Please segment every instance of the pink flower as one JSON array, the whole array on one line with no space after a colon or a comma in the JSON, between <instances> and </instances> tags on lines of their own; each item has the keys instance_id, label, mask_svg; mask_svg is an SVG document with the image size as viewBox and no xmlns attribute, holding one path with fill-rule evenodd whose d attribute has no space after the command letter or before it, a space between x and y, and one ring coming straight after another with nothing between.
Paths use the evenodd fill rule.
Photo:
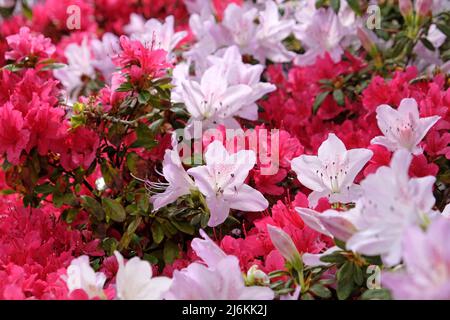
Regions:
<instances>
[{"instance_id":1,"label":"pink flower","mask_svg":"<svg viewBox=\"0 0 450 320\"><path fill-rule=\"evenodd\" d=\"M183 270L174 272L172 285L169 291L166 295L166 299L215 300L239 300L243 299L256 300L269 300L274 298L274 293L270 288L266 287L254 286L246 287L242 273L240 268L238 259L234 256L226 255L201 229L200 233L205 240L197 238L193 240L192 246L196 253L203 261L206 265L196 262L193 263Z\"/></svg>"},{"instance_id":2,"label":"pink flower","mask_svg":"<svg viewBox=\"0 0 450 320\"><path fill-rule=\"evenodd\" d=\"M152 79L161 77L166 74L166 70L172 66L167 60L167 52L161 49L154 50L145 46L139 41L131 40L125 36L120 36L120 44L123 51L113 58L113 62L118 66L123 68L129 72L134 83L140 81L144 76L148 79Z\"/></svg>"},{"instance_id":3,"label":"pink flower","mask_svg":"<svg viewBox=\"0 0 450 320\"><path fill-rule=\"evenodd\" d=\"M64 120L63 119L65 113L63 109L59 108L53 108L45 103L39 103L39 101L34 102L38 98L35 96L33 103L34 107L30 110L25 118L26 123L26 127L30 132L30 139L27 150L29 150L35 146L37 146L40 155L46 155L49 150L54 150L55 145L64 133L61 129L61 124Z\"/></svg>"},{"instance_id":4,"label":"pink flower","mask_svg":"<svg viewBox=\"0 0 450 320\"><path fill-rule=\"evenodd\" d=\"M12 50L5 53L5 58L9 60L13 60L18 62L27 57L30 59L45 59L50 58L55 51L55 46L52 44L50 39L45 37L41 34L35 36L30 33L30 29L27 27L22 27L18 34L12 35L7 38L8 44Z\"/></svg>"},{"instance_id":5,"label":"pink flower","mask_svg":"<svg viewBox=\"0 0 450 320\"><path fill-rule=\"evenodd\" d=\"M73 170L81 166L87 170L95 158L100 143L99 138L94 132L84 127L80 127L70 132L59 147L61 155L61 164L63 168L69 171Z\"/></svg>"},{"instance_id":6,"label":"pink flower","mask_svg":"<svg viewBox=\"0 0 450 320\"><path fill-rule=\"evenodd\" d=\"M450 299L450 249L447 245L450 241L450 220L445 218L439 218L431 224L425 233L421 228L415 226L410 228L405 235L403 239L403 247L402 254L404 267L398 271L394 272L384 272L381 277L383 286L391 290L392 295L396 299L433 300Z\"/></svg>"},{"instance_id":7,"label":"pink flower","mask_svg":"<svg viewBox=\"0 0 450 320\"><path fill-rule=\"evenodd\" d=\"M13 108L10 103L7 103L0 108L0 153L6 153L8 161L17 166L22 151L25 150L30 138L30 134L29 130L25 129L24 120L21 113Z\"/></svg>"},{"instance_id":8,"label":"pink flower","mask_svg":"<svg viewBox=\"0 0 450 320\"><path fill-rule=\"evenodd\" d=\"M422 140L430 129L440 118L439 116L434 116L423 118L419 116L418 106L416 100L410 98L406 98L401 101L399 108L396 110L388 105L380 105L377 109L377 117L378 125L384 136L378 136L372 139L371 143L382 145L392 151L401 149L405 149L414 154L419 154L423 151L418 145Z\"/></svg>"}]
</instances>

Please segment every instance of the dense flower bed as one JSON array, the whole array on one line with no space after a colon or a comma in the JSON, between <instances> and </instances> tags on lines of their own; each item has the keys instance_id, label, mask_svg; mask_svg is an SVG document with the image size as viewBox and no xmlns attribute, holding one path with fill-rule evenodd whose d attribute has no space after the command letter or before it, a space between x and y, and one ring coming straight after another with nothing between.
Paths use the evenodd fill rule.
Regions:
<instances>
[{"instance_id":1,"label":"dense flower bed","mask_svg":"<svg viewBox=\"0 0 450 320\"><path fill-rule=\"evenodd\" d=\"M0 299L435 299L450 299L450 3L446 0L309 0L293 1L251 0L60 0L24 1L0 1L0 239Z\"/></svg>"}]
</instances>

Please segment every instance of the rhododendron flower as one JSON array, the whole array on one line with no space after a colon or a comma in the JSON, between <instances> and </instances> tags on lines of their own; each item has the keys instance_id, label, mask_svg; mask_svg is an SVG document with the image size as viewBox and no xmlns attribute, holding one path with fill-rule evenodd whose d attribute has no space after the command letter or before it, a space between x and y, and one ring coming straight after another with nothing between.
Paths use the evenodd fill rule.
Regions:
<instances>
[{"instance_id":1,"label":"rhododendron flower","mask_svg":"<svg viewBox=\"0 0 450 320\"><path fill-rule=\"evenodd\" d=\"M178 198L184 195L190 194L191 189L195 189L196 188L193 181L186 172L183 166L177 150L177 145L174 145L173 150L166 150L163 162L163 175L168 184L164 192L160 193L154 194L150 199L153 204L153 210L155 211L173 202ZM166 185L151 182L147 182L151 188Z\"/></svg>"},{"instance_id":2,"label":"rhododendron flower","mask_svg":"<svg viewBox=\"0 0 450 320\"><path fill-rule=\"evenodd\" d=\"M437 214L432 209L435 201L432 190L435 178L431 176L409 179L408 170L413 157L405 149L395 152L389 167L380 167L375 174L371 174L361 182L362 194L355 207L346 212L339 212L332 210L326 211L321 214L306 209L298 209L305 222L312 228L321 233L346 241L346 247L356 252L371 256L380 255L386 265L391 266L398 264L401 260L402 238L407 228L413 225L425 225Z\"/></svg>"},{"instance_id":3,"label":"rhododendron flower","mask_svg":"<svg viewBox=\"0 0 450 320\"><path fill-rule=\"evenodd\" d=\"M23 117L20 111L15 110L9 102L0 107L0 154L6 153L6 157L9 162L15 165L19 163L19 159L22 151L25 150L30 138L30 134L29 130L25 129L25 125Z\"/></svg>"},{"instance_id":4,"label":"rhododendron flower","mask_svg":"<svg viewBox=\"0 0 450 320\"><path fill-rule=\"evenodd\" d=\"M58 147L61 155L61 164L63 168L69 171L81 167L87 169L95 159L97 150L100 144L99 137L92 131L84 127L80 127L71 131L70 131L63 141L61 146Z\"/></svg>"},{"instance_id":5,"label":"rhododendron flower","mask_svg":"<svg viewBox=\"0 0 450 320\"><path fill-rule=\"evenodd\" d=\"M159 78L166 74L166 69L172 66L167 60L167 52L161 49L153 50L152 44L143 44L139 41L135 40L131 40L125 36L120 36L120 45L123 51L113 58L113 62L118 66L135 73L132 78L138 79L140 77L144 76L151 79Z\"/></svg>"},{"instance_id":6,"label":"rhododendron flower","mask_svg":"<svg viewBox=\"0 0 450 320\"><path fill-rule=\"evenodd\" d=\"M211 66L203 75L200 82L189 80L181 82L182 90L181 97L191 117L188 127L195 121L202 121L204 130L219 124L226 124L227 127L236 128L240 127L236 120L232 117L238 114L242 107L246 105L252 93L252 89L247 85L240 84L234 85L229 85L227 80L223 75L222 77L218 66Z\"/></svg>"},{"instance_id":7,"label":"rhododendron flower","mask_svg":"<svg viewBox=\"0 0 450 320\"><path fill-rule=\"evenodd\" d=\"M151 19L146 22L142 16L135 14L131 14L130 19L130 24L124 27L124 31L128 33L131 39L138 40L144 44L152 44L152 49L162 49L170 54L182 39L187 36L187 31L174 32L174 16L169 16L165 18L165 22L163 23L156 19Z\"/></svg>"},{"instance_id":8,"label":"rhododendron flower","mask_svg":"<svg viewBox=\"0 0 450 320\"><path fill-rule=\"evenodd\" d=\"M447 245L450 241L450 220L441 218L431 223L425 233L419 226L413 226L407 230L403 239L403 247L402 251L403 265L401 269L394 272L383 272L381 277L383 287L390 289L392 294L395 299L412 299L431 300L450 299L450 249Z\"/></svg>"},{"instance_id":9,"label":"rhododendron flower","mask_svg":"<svg viewBox=\"0 0 450 320\"><path fill-rule=\"evenodd\" d=\"M93 66L100 71L105 79L106 83L110 84L113 72L116 70L116 67L112 61L112 57L120 52L119 38L115 35L111 33L105 33L101 39L95 39L91 40L90 44L94 58L92 62Z\"/></svg>"},{"instance_id":10,"label":"rhododendron flower","mask_svg":"<svg viewBox=\"0 0 450 320\"><path fill-rule=\"evenodd\" d=\"M262 64L267 59L278 63L289 62L296 56L296 54L287 50L282 42L286 38L290 35L295 24L294 19L286 19L284 18L280 19L278 5L273 1L265 1L265 10L259 13L259 24L256 32L256 36L258 47L253 54Z\"/></svg>"},{"instance_id":11,"label":"rhododendron flower","mask_svg":"<svg viewBox=\"0 0 450 320\"><path fill-rule=\"evenodd\" d=\"M259 64L253 65L243 63L241 54L237 46L231 46L224 52L222 57L214 56L209 56L208 59L212 64L219 67L221 73L223 73L229 85L232 86L241 84L249 86L252 90L251 94L247 97L247 102L235 115L249 120L257 120L258 116L258 107L255 102L266 94L275 90L275 86L269 83L265 83L260 81L264 68L264 66Z\"/></svg>"},{"instance_id":12,"label":"rhododendron flower","mask_svg":"<svg viewBox=\"0 0 450 320\"><path fill-rule=\"evenodd\" d=\"M69 44L66 48L64 54L67 59L67 65L62 68L53 71L54 75L63 85L67 91L67 95L71 101L75 101L85 83L85 77L92 79L95 77L95 71L92 62L93 58L89 47L87 38L85 38L80 45L73 43Z\"/></svg>"},{"instance_id":13,"label":"rhododendron flower","mask_svg":"<svg viewBox=\"0 0 450 320\"><path fill-rule=\"evenodd\" d=\"M5 53L5 58L10 60L14 60L18 62L27 57L31 59L35 58L40 59L46 59L51 57L55 51L55 46L51 43L51 39L45 37L41 34L36 35L32 35L28 27L21 27L18 34L12 35L7 37L7 41L9 46L12 50Z\"/></svg>"},{"instance_id":14,"label":"rhododendron flower","mask_svg":"<svg viewBox=\"0 0 450 320\"><path fill-rule=\"evenodd\" d=\"M192 263L186 268L179 271L174 271L172 285L166 295L166 299L211 300L270 300L274 298L274 293L270 288L257 286L246 287L244 279L240 269L238 259L234 256L226 255L206 234L202 229L200 233L204 240L197 238L192 241L192 247L196 253L203 261L206 265L196 262Z\"/></svg>"},{"instance_id":15,"label":"rhododendron flower","mask_svg":"<svg viewBox=\"0 0 450 320\"><path fill-rule=\"evenodd\" d=\"M189 174L194 177L196 186L199 188L200 192L206 196L206 200L211 216L208 225L212 227L223 223L229 215L229 210L233 209L245 211L260 211L265 210L268 206L268 202L261 193L244 183L250 171L256 163L256 157L253 151L243 150L230 155L220 141L214 141L209 146L204 156L206 165L192 168L188 170Z\"/></svg>"},{"instance_id":16,"label":"rhododendron flower","mask_svg":"<svg viewBox=\"0 0 450 320\"><path fill-rule=\"evenodd\" d=\"M371 143L382 145L392 151L401 149L405 149L414 154L419 154L423 151L418 145L422 140L430 129L440 118L439 116L433 116L424 118L420 118L416 100L410 98L404 98L401 102L397 111L388 105L382 105L377 108L377 117L378 125L384 136L378 136L372 139Z\"/></svg>"},{"instance_id":17,"label":"rhododendron flower","mask_svg":"<svg viewBox=\"0 0 450 320\"><path fill-rule=\"evenodd\" d=\"M353 224L353 220L355 217L355 211L350 210L346 212L338 212L334 210L327 210L321 213L311 209L298 207L296 209L305 223L311 228L318 232L342 241L347 241L357 230Z\"/></svg>"},{"instance_id":18,"label":"rhododendron flower","mask_svg":"<svg viewBox=\"0 0 450 320\"><path fill-rule=\"evenodd\" d=\"M125 300L158 300L162 299L164 295L171 285L172 280L166 277L152 277L152 270L151 266L148 262L135 257L125 263L121 254L117 251L114 252L118 262L119 268L116 277L116 294L118 299Z\"/></svg>"},{"instance_id":19,"label":"rhododendron flower","mask_svg":"<svg viewBox=\"0 0 450 320\"><path fill-rule=\"evenodd\" d=\"M310 207L315 207L319 199L323 197L328 197L330 202L351 202L357 200L359 193L359 187L354 184L354 179L373 155L372 151L365 149L357 149L347 150L342 141L335 134L329 134L328 139L322 143L318 150L318 156L302 155L292 160L292 169L296 172L298 180L304 185L313 191L308 198Z\"/></svg>"},{"instance_id":20,"label":"rhododendron flower","mask_svg":"<svg viewBox=\"0 0 450 320\"><path fill-rule=\"evenodd\" d=\"M306 49L305 53L297 56L294 61L298 65L304 66L313 64L316 60L317 57L322 57L328 52L334 62L338 62L341 60L341 56L344 52L342 42L352 31L344 26L332 8L322 8L313 11L312 15L306 18L306 24L305 21L305 16L301 15L302 11L300 10L297 19L301 24L294 27L294 33L296 38L300 40ZM306 11L302 14L306 15Z\"/></svg>"},{"instance_id":21,"label":"rhododendron flower","mask_svg":"<svg viewBox=\"0 0 450 320\"><path fill-rule=\"evenodd\" d=\"M84 255L72 260L70 265L67 269L67 275L65 279L68 288L70 293L78 289L82 290L87 294L90 299L98 297L103 299L105 295L103 288L106 280L106 276L101 272L95 272L90 265L89 261L89 257Z\"/></svg>"}]
</instances>

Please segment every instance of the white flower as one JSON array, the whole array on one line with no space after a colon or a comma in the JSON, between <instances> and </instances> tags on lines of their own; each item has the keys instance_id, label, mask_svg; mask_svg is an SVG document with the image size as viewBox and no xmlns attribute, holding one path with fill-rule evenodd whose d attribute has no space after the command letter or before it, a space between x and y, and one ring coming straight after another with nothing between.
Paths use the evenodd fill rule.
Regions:
<instances>
[{"instance_id":1,"label":"white flower","mask_svg":"<svg viewBox=\"0 0 450 320\"><path fill-rule=\"evenodd\" d=\"M153 49L162 49L169 53L173 51L178 44L188 33L184 31L178 32L174 32L174 17L170 16L166 17L165 22L161 23L158 19L151 19L145 22L143 17L134 13L130 17L130 24L124 27L124 31L128 33L132 39L138 40L144 44L151 45Z\"/></svg>"},{"instance_id":2,"label":"white flower","mask_svg":"<svg viewBox=\"0 0 450 320\"><path fill-rule=\"evenodd\" d=\"M406 98L401 101L399 108L396 110L388 105L379 105L376 111L377 113L378 128L379 127L384 136L378 136L372 139L371 143L382 145L392 151L401 149L405 149L414 154L419 154L423 151L418 145L432 126L441 118L438 116L433 116L424 118L420 118L417 103L413 98Z\"/></svg>"},{"instance_id":3,"label":"white flower","mask_svg":"<svg viewBox=\"0 0 450 320\"><path fill-rule=\"evenodd\" d=\"M131 259L125 264L122 255L116 251L114 253L118 261L119 267L116 277L116 295L118 299L125 300L160 300L171 285L171 279L164 277L156 277L152 278L152 270L151 265L147 262L135 257Z\"/></svg>"},{"instance_id":4,"label":"white flower","mask_svg":"<svg viewBox=\"0 0 450 320\"><path fill-rule=\"evenodd\" d=\"M267 59L277 63L290 62L296 55L296 54L287 50L283 44L282 41L290 35L295 24L294 19L280 19L278 7L276 3L272 1L266 1L264 11L260 12L259 17L259 24L256 32L256 36L258 48L253 54L262 64Z\"/></svg>"},{"instance_id":5,"label":"white flower","mask_svg":"<svg viewBox=\"0 0 450 320\"><path fill-rule=\"evenodd\" d=\"M75 101L83 85L82 77L95 78L95 71L92 62L92 56L88 44L88 40L85 38L80 45L72 43L67 46L64 53L67 60L67 65L62 68L54 70L54 76L60 81L67 91L70 100Z\"/></svg>"},{"instance_id":6,"label":"white flower","mask_svg":"<svg viewBox=\"0 0 450 320\"><path fill-rule=\"evenodd\" d=\"M339 62L344 51L343 49L356 34L356 21L354 15L348 14L348 10L343 6L338 15L330 8L324 8L316 9L314 5L315 1L307 1L303 7L299 8L296 16L298 23L294 28L294 34L302 43L306 50L304 54L296 56L295 64L303 66L314 64L317 57L323 57L327 51L334 62Z\"/></svg>"},{"instance_id":7,"label":"white flower","mask_svg":"<svg viewBox=\"0 0 450 320\"><path fill-rule=\"evenodd\" d=\"M166 150L163 162L163 175L168 184L147 182L151 188L159 189L163 186L165 188L164 192L154 194L150 199L153 205L153 212L173 202L178 198L184 195L190 194L190 190L195 188L194 183L188 175L183 167L181 160L178 153L178 148L175 143L172 150Z\"/></svg>"},{"instance_id":8,"label":"white flower","mask_svg":"<svg viewBox=\"0 0 450 320\"><path fill-rule=\"evenodd\" d=\"M266 94L277 89L275 86L269 83L265 83L260 81L264 69L264 65L258 64L252 65L243 63L241 54L237 46L230 46L225 51L222 57L216 56L209 56L208 59L212 65L219 67L221 72L227 80L230 85L238 85L240 84L249 86L253 92L248 96L247 102L235 115L249 120L257 120L258 114L258 108L255 102Z\"/></svg>"},{"instance_id":9,"label":"white flower","mask_svg":"<svg viewBox=\"0 0 450 320\"><path fill-rule=\"evenodd\" d=\"M254 22L258 14L258 10L250 6L239 6L233 3L231 3L225 10L222 24L229 32L233 43L239 47L243 53L251 54L256 47L256 40L255 36L256 30L256 25Z\"/></svg>"},{"instance_id":10,"label":"white flower","mask_svg":"<svg viewBox=\"0 0 450 320\"><path fill-rule=\"evenodd\" d=\"M319 199L323 197L328 197L331 202L343 202L345 203L355 201L358 197L358 186L353 183L356 176L373 155L372 151L365 149L357 149L347 150L342 141L335 134L329 134L328 139L322 143L318 150L318 156L302 155L292 160L292 168L296 173L299 181L305 186L314 191L308 196L310 207L315 207Z\"/></svg>"},{"instance_id":11,"label":"white flower","mask_svg":"<svg viewBox=\"0 0 450 320\"><path fill-rule=\"evenodd\" d=\"M182 89L181 96L191 117L188 126L188 130L194 121L202 121L205 130L218 124L224 124L229 127L240 128L239 123L233 118L247 102L253 90L247 85L240 84L236 85L228 85L227 79L221 74L218 66L211 66L203 75L200 82L193 80L182 81L181 85Z\"/></svg>"},{"instance_id":12,"label":"white flower","mask_svg":"<svg viewBox=\"0 0 450 320\"><path fill-rule=\"evenodd\" d=\"M105 297L103 289L106 278L104 274L100 272L96 273L90 265L88 256L81 256L77 258L72 260L70 265L67 269L67 276L65 280L70 293L71 292L78 289L82 289L86 293L90 299L97 297Z\"/></svg>"},{"instance_id":13,"label":"white flower","mask_svg":"<svg viewBox=\"0 0 450 320\"><path fill-rule=\"evenodd\" d=\"M111 33L105 33L102 38L102 40L97 39L93 39L90 43L94 57L92 64L96 69L100 70L105 79L106 83L110 84L113 72L116 71L116 67L112 61L112 57L120 52L121 50L118 37Z\"/></svg>"},{"instance_id":14,"label":"white flower","mask_svg":"<svg viewBox=\"0 0 450 320\"><path fill-rule=\"evenodd\" d=\"M234 154L230 155L220 141L214 141L209 145L204 157L207 165L191 168L187 172L194 177L196 186L205 197L211 215L208 225L212 227L223 223L229 215L229 210L232 209L255 212L265 210L268 206L268 202L261 193L244 183L249 171L255 166L256 158L254 151L242 150Z\"/></svg>"},{"instance_id":15,"label":"white flower","mask_svg":"<svg viewBox=\"0 0 450 320\"><path fill-rule=\"evenodd\" d=\"M317 231L327 235L346 241L346 246L349 250L370 256L380 255L387 266L393 266L401 262L403 236L409 227L425 225L439 214L432 210L435 201L432 190L436 177L430 176L419 178L409 178L408 171L412 158L411 154L405 150L399 150L394 155L389 167L380 167L375 174L370 175L360 183L364 194L356 203L355 208L345 212L339 212L332 210L328 210L323 213L318 213L308 209L297 208L306 224Z\"/></svg>"}]
</instances>

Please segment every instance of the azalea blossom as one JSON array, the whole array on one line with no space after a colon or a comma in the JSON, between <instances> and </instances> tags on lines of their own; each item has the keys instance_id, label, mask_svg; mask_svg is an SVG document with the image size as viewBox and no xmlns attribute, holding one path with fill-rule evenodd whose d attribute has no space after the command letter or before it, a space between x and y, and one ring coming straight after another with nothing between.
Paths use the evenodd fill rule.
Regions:
<instances>
[{"instance_id":1,"label":"azalea blossom","mask_svg":"<svg viewBox=\"0 0 450 320\"><path fill-rule=\"evenodd\" d=\"M224 222L228 216L230 209L255 212L265 210L268 206L268 202L260 192L245 184L245 180L256 162L256 158L253 151L243 150L230 155L220 141L214 141L209 145L204 157L206 165L192 168L187 171L195 180L195 184L204 196L211 215L208 226L214 227Z\"/></svg>"},{"instance_id":2,"label":"azalea blossom","mask_svg":"<svg viewBox=\"0 0 450 320\"><path fill-rule=\"evenodd\" d=\"M285 39L290 35L295 24L295 20L292 19L280 18L277 4L273 1L265 1L265 10L259 13L259 23L256 34L257 43L258 47L253 54L261 63L265 63L266 58L267 59L278 63L289 62L296 56L296 54L287 50L282 42Z\"/></svg>"},{"instance_id":3,"label":"azalea blossom","mask_svg":"<svg viewBox=\"0 0 450 320\"><path fill-rule=\"evenodd\" d=\"M130 19L130 24L124 27L125 32L127 32L133 40L138 40L145 45L149 45L154 49L162 49L170 54L182 39L188 34L184 31L176 32L174 30L174 16L167 16L163 24L157 19L151 19L147 21L140 15L136 14L131 14Z\"/></svg>"},{"instance_id":4,"label":"azalea blossom","mask_svg":"<svg viewBox=\"0 0 450 320\"><path fill-rule=\"evenodd\" d=\"M203 230L200 230L200 234L204 239L197 238L192 241L192 247L195 252L202 260L204 264L197 262L192 263L186 268L179 271L175 271L173 275L173 282L165 298L171 300L177 299L190 300L270 300L274 298L274 293L270 288L262 286L246 286L243 275L239 266L239 261L235 256L227 255L209 238Z\"/></svg>"},{"instance_id":5,"label":"azalea blossom","mask_svg":"<svg viewBox=\"0 0 450 320\"><path fill-rule=\"evenodd\" d=\"M365 149L357 149L347 150L342 141L335 134L329 134L328 138L319 147L317 156L307 155L302 155L293 159L291 163L292 169L296 172L298 180L305 186L314 191L308 197L310 207L315 207L319 199L323 197L328 197L331 202L342 202L346 203L354 201L358 198L359 192L359 187L354 184L354 180L357 175L373 155L372 151Z\"/></svg>"},{"instance_id":6,"label":"azalea blossom","mask_svg":"<svg viewBox=\"0 0 450 320\"><path fill-rule=\"evenodd\" d=\"M212 64L219 67L221 72L225 77L230 85L238 85L240 84L249 86L252 91L250 95L248 95L247 102L235 115L249 120L256 120L258 116L258 107L255 102L266 94L275 90L276 88L274 85L260 81L265 66L258 64L251 65L242 62L242 56L237 46L231 46L224 52L222 57L216 56L209 56L208 59Z\"/></svg>"},{"instance_id":7,"label":"azalea blossom","mask_svg":"<svg viewBox=\"0 0 450 320\"><path fill-rule=\"evenodd\" d=\"M178 198L184 195L190 194L191 190L196 188L193 181L186 172L183 166L178 152L178 148L175 143L172 150L169 149L165 151L162 173L168 184L160 183L156 183L148 181L146 182L151 189L160 190L158 189L164 188L163 192L152 195L150 199L153 205L153 210L155 211L173 202Z\"/></svg>"},{"instance_id":8,"label":"azalea blossom","mask_svg":"<svg viewBox=\"0 0 450 320\"><path fill-rule=\"evenodd\" d=\"M125 263L121 254L117 251L114 252L119 265L119 268L116 277L116 294L118 299L125 300L160 300L169 288L172 280L166 277L152 277L152 269L149 263L137 257L131 259Z\"/></svg>"},{"instance_id":9,"label":"azalea blossom","mask_svg":"<svg viewBox=\"0 0 450 320\"><path fill-rule=\"evenodd\" d=\"M88 45L88 40L85 38L80 45L72 43L67 46L64 53L67 59L67 65L62 68L53 71L55 77L60 80L66 90L69 101L75 101L84 84L83 77L87 77L91 79L95 78L95 70L92 61L93 56Z\"/></svg>"},{"instance_id":10,"label":"azalea blossom","mask_svg":"<svg viewBox=\"0 0 450 320\"><path fill-rule=\"evenodd\" d=\"M294 243L288 234L280 228L271 225L267 225L267 229L270 236L272 242L275 247L281 254L284 258L295 266L301 263L300 255Z\"/></svg>"},{"instance_id":11,"label":"azalea blossom","mask_svg":"<svg viewBox=\"0 0 450 320\"><path fill-rule=\"evenodd\" d=\"M346 212L338 212L330 209L321 214L307 209L297 208L306 224L317 231L327 235L346 241L346 248L359 253L371 256L380 255L386 265L391 266L398 264L401 260L402 246L402 238L409 226L418 226L425 225L438 214L432 210L435 201L432 190L436 177L430 176L419 178L409 178L408 171L413 156L404 150L400 150L395 153L389 167L380 167L375 174L370 175L361 182L362 194L355 207Z\"/></svg>"},{"instance_id":12,"label":"azalea blossom","mask_svg":"<svg viewBox=\"0 0 450 320\"><path fill-rule=\"evenodd\" d=\"M106 276L101 272L95 272L90 265L88 256L84 255L72 260L70 265L67 269L67 275L65 278L69 291L72 292L75 290L80 289L86 293L90 299L97 297L101 298L105 298L105 294L103 288L106 280Z\"/></svg>"},{"instance_id":13,"label":"azalea blossom","mask_svg":"<svg viewBox=\"0 0 450 320\"><path fill-rule=\"evenodd\" d=\"M397 111L388 105L380 105L377 109L377 116L378 126L384 135L373 138L371 144L380 144L392 151L401 149L405 149L414 154L421 154L422 150L419 145L422 140L430 129L440 118L439 116L433 116L424 118L420 118L416 100L410 98L406 98L401 101Z\"/></svg>"},{"instance_id":14,"label":"azalea blossom","mask_svg":"<svg viewBox=\"0 0 450 320\"><path fill-rule=\"evenodd\" d=\"M121 50L119 43L119 38L115 35L111 33L105 33L101 39L95 39L91 40L90 45L91 46L94 58L92 62L93 66L100 71L105 79L106 83L110 84L111 82L112 74L116 71L116 67L112 61L112 57L118 54Z\"/></svg>"},{"instance_id":15,"label":"azalea blossom","mask_svg":"<svg viewBox=\"0 0 450 320\"><path fill-rule=\"evenodd\" d=\"M238 114L242 107L246 105L252 93L251 87L243 84L229 85L225 76L221 75L218 66L211 66L203 75L200 81L191 80L181 81L182 90L181 95L182 100L191 116L187 128L189 129L194 121L202 121L204 130L219 124L224 124L229 127L234 128L240 128L239 123L232 117Z\"/></svg>"},{"instance_id":16,"label":"azalea blossom","mask_svg":"<svg viewBox=\"0 0 450 320\"><path fill-rule=\"evenodd\" d=\"M429 226L425 232L419 226L414 226L408 229L402 241L403 245L402 255L403 261L403 268L394 272L383 272L381 279L383 287L390 289L392 294L395 299L410 299L433 300L450 299L450 250L447 245L450 241L450 220L442 218L436 220Z\"/></svg>"},{"instance_id":17,"label":"azalea blossom","mask_svg":"<svg viewBox=\"0 0 450 320\"><path fill-rule=\"evenodd\" d=\"M298 65L304 66L313 64L317 57L323 57L327 52L334 62L339 62L344 51L344 47L349 44L349 40L356 35L356 29L354 13L347 14L348 10L345 7L345 1L343 1L343 5L341 9L341 16L337 15L332 8L326 8L315 9L315 1L310 0L303 3L296 13L298 24L293 28L294 34L302 43L306 50L304 54L299 55L295 58L294 62Z\"/></svg>"}]
</instances>

